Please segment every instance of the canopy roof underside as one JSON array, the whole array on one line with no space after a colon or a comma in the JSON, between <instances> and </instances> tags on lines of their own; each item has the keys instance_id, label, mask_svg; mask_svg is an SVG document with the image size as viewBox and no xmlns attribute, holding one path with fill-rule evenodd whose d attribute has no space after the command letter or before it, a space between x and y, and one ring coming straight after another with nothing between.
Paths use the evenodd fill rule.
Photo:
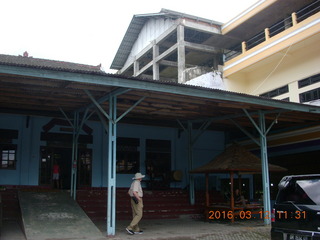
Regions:
<instances>
[{"instance_id":1,"label":"canopy roof underside","mask_svg":"<svg viewBox=\"0 0 320 240\"><path fill-rule=\"evenodd\" d=\"M88 95L85 91L86 90L98 101L100 100L103 109L108 113L108 95L117 94L117 115L120 116L130 109L127 115L120 122L128 123L159 126L178 127L185 121L192 121L202 123L211 120L210 129L223 130L237 130L234 122L247 129L255 128L243 110L245 109L256 122L260 111L264 111L266 118L267 127L277 118L277 124L273 125L273 130L296 127L302 127L318 125L320 118L320 107L287 102L237 93L173 83L125 77L106 73L97 70L61 69L50 66L32 66L0 62L0 112L9 113L64 118L62 111L71 117L74 111L82 111L89 107L91 112L97 109ZM143 100L131 110L130 108L139 100ZM96 113L91 118L96 120Z\"/></svg>"}]
</instances>

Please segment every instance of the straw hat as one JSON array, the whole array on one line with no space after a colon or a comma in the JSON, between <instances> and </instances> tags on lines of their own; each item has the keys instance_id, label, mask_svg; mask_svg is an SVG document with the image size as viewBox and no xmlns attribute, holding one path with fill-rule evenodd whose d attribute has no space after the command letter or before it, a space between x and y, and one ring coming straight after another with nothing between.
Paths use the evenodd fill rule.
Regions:
<instances>
[{"instance_id":1,"label":"straw hat","mask_svg":"<svg viewBox=\"0 0 320 240\"><path fill-rule=\"evenodd\" d=\"M144 176L146 175L142 175L141 173L136 173L134 177L135 178L131 178L134 180L138 179L146 177Z\"/></svg>"}]
</instances>

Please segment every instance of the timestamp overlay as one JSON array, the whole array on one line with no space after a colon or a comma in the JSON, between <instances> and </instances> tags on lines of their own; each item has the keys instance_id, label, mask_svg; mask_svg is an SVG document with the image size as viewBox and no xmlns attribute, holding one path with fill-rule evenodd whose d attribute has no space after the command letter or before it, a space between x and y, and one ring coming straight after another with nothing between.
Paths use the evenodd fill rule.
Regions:
<instances>
[{"instance_id":1,"label":"timestamp overlay","mask_svg":"<svg viewBox=\"0 0 320 240\"><path fill-rule=\"evenodd\" d=\"M235 211L237 212L229 211L213 210L209 210L207 215L209 220L219 220L230 219L228 220L235 219L271 219L271 213L268 211L259 211L255 212L249 211L242 210L244 211ZM306 212L304 211L296 211L292 212L284 211L277 211L277 216L275 216L279 219L298 219L296 220L302 219L306 219Z\"/></svg>"},{"instance_id":2,"label":"timestamp overlay","mask_svg":"<svg viewBox=\"0 0 320 240\"><path fill-rule=\"evenodd\" d=\"M270 219L271 217L271 215L269 211L260 211L252 213L251 211L247 211L243 210L244 211L239 211L235 212L231 211L210 210L209 212L208 210L208 219L211 220L236 219Z\"/></svg>"},{"instance_id":3,"label":"timestamp overlay","mask_svg":"<svg viewBox=\"0 0 320 240\"><path fill-rule=\"evenodd\" d=\"M298 210L300 211L278 211L276 212L276 216L279 220L282 219L286 220L287 219L294 219L299 220L306 219L306 211L302 211Z\"/></svg>"}]
</instances>

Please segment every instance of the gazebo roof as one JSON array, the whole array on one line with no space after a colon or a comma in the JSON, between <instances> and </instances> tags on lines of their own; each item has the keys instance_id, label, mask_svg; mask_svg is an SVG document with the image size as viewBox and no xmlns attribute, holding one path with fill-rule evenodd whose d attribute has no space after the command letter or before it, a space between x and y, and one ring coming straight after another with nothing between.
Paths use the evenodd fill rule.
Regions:
<instances>
[{"instance_id":1,"label":"gazebo roof","mask_svg":"<svg viewBox=\"0 0 320 240\"><path fill-rule=\"evenodd\" d=\"M229 147L222 153L216 157L208 163L200 167L194 169L189 172L192 173L207 173L228 172L232 171L237 172L261 173L261 160L256 156L240 145L234 144ZM288 169L272 164L268 164L269 170L274 172L279 171L285 171Z\"/></svg>"}]
</instances>

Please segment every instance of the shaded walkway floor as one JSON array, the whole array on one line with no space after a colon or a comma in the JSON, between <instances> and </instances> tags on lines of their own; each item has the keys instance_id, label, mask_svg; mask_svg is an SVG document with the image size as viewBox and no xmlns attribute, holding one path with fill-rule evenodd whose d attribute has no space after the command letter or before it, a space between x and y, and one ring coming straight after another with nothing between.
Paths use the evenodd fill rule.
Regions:
<instances>
[{"instance_id":1,"label":"shaded walkway floor","mask_svg":"<svg viewBox=\"0 0 320 240\"><path fill-rule=\"evenodd\" d=\"M163 220L142 220L140 226L144 231L143 235L138 234L132 235L127 234L125 229L129 222L130 221L118 221L116 227L116 236L109 239L122 240L128 239L151 240L261 240L270 240L270 226L265 226L262 220L249 220L239 221L232 224L228 221L206 222L199 220L184 218L185 219ZM96 224L100 230L105 234L106 232L106 223L100 222Z\"/></svg>"},{"instance_id":2,"label":"shaded walkway floor","mask_svg":"<svg viewBox=\"0 0 320 240\"><path fill-rule=\"evenodd\" d=\"M134 235L128 235L124 229L128 225L128 221L117 221L116 230L116 236L112 237L105 237L101 239L110 240L178 240L270 240L270 226L264 226L262 220L251 220L239 221L232 224L226 221L220 221L208 223L200 220L196 220L185 218L186 219L163 220L141 220L141 227L145 232L141 235L138 234ZM18 223L10 221L5 221L3 227L3 232L0 238L2 240L26 240ZM95 224L101 231L103 236L106 236L106 222L99 222ZM57 238L54 240L63 240L65 239ZM82 238L86 240L91 238Z\"/></svg>"}]
</instances>

